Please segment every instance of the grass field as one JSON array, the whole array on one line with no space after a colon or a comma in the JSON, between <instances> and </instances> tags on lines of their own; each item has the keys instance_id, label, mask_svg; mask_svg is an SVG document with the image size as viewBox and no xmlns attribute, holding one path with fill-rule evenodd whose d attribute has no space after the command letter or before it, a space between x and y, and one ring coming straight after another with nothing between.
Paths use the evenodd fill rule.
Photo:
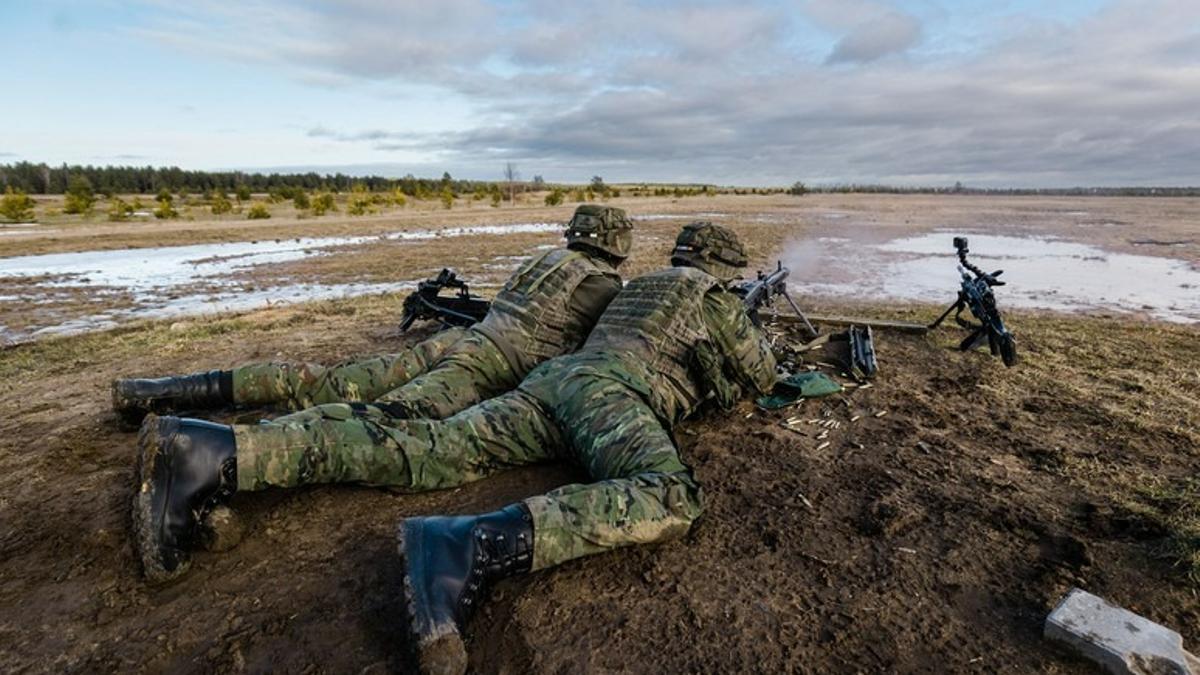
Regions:
<instances>
[{"instance_id":1,"label":"grass field","mask_svg":"<svg viewBox=\"0 0 1200 675\"><path fill-rule=\"evenodd\" d=\"M1200 643L1200 369L1195 362L1197 327L1119 318L1021 311L1008 314L1023 358L1012 370L984 354L953 351L961 333L947 328L924 337L879 332L880 374L873 387L773 414L749 405L684 423L676 437L707 493L707 514L683 541L576 561L555 570L503 584L470 629L472 668L479 672L558 672L582 670L805 671L1090 672L1040 640L1043 617L1070 587L1082 587L1179 630L1192 646ZM168 589L150 589L141 581L126 533L135 435L119 431L108 407L108 383L113 377L185 372L266 359L331 361L403 347L421 336L396 332L400 295L381 295L267 308L240 314L151 322L0 349L0 560L0 670L157 671L261 670L367 672L406 668L393 531L398 519L412 514L483 511L581 477L569 465L527 469L452 491L415 496L344 486L238 496L233 505L248 523L245 540L230 552L199 554L194 572ZM1187 240L1197 203L1184 200L1001 200L999 204L954 197L819 196L797 203L780 197L726 197L630 202L647 214L718 212L749 241L756 264L767 265L790 237L835 231L849 219L865 227L904 232L943 226L1039 233L1085 232L1106 247L1152 253L1131 239ZM3 238L2 255L306 234L355 233L478 222L565 220L570 208L417 210L360 219L184 223L61 223L61 234ZM433 240L415 245L369 245L253 273L263 283L274 275L367 279L415 278L452 260L469 274L485 274L483 255L517 255L555 240L554 234ZM804 297L810 310L926 322L941 308ZM681 219L645 220L629 276L661 265ZM781 425L795 415L843 422L825 442ZM219 414L217 419L249 422L278 411ZM1196 242L1166 249L1171 255L1197 261ZM1128 226L1079 225L1084 220L1127 222Z\"/></svg>"}]
</instances>

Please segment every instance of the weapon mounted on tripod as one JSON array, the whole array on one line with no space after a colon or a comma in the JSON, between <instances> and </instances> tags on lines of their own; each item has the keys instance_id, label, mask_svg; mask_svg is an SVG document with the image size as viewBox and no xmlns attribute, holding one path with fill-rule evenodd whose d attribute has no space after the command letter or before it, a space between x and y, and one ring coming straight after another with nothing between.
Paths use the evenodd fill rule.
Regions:
<instances>
[{"instance_id":1,"label":"weapon mounted on tripod","mask_svg":"<svg viewBox=\"0 0 1200 675\"><path fill-rule=\"evenodd\" d=\"M966 256L969 252L967 237L956 237L952 240L960 262L961 285L957 298L928 328L936 328L954 311L956 324L972 332L960 343L960 350L967 351L981 346L986 342L992 355L999 355L1007 368L1013 366L1017 360L1015 337L1005 326L997 306L992 288L1007 283L998 279L1003 270L987 273L968 261ZM979 323L974 323L962 317L963 310L967 308Z\"/></svg>"}]
</instances>

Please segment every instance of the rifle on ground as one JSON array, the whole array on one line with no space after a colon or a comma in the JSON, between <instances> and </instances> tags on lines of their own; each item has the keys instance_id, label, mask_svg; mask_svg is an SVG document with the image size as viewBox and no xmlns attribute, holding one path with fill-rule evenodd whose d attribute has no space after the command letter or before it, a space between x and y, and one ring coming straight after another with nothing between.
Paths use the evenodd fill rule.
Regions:
<instances>
[{"instance_id":1,"label":"rifle on ground","mask_svg":"<svg viewBox=\"0 0 1200 675\"><path fill-rule=\"evenodd\" d=\"M437 277L419 282L417 289L404 300L400 330L405 331L417 320L438 320L443 327L460 326L469 326L483 319L490 307L490 302L477 296L470 294L468 284L458 278L453 270L444 267ZM454 295L440 296L442 289L453 289L457 291Z\"/></svg>"},{"instance_id":2,"label":"rifle on ground","mask_svg":"<svg viewBox=\"0 0 1200 675\"><path fill-rule=\"evenodd\" d=\"M956 300L928 328L933 329L939 325L955 310L955 323L972 332L960 343L959 350L966 351L982 346L986 340L992 355L999 355L1007 368L1013 366L1017 359L1015 338L1005 325L997 307L992 287L1007 284L998 278L1004 270L986 273L965 258L969 252L967 237L956 237L952 240L960 261L961 286ZM973 323L961 317L963 310L967 308L979 323Z\"/></svg>"},{"instance_id":3,"label":"rifle on ground","mask_svg":"<svg viewBox=\"0 0 1200 675\"><path fill-rule=\"evenodd\" d=\"M818 332L791 297L787 290L786 281L791 271L779 261L777 265L777 269L769 274L759 271L755 280L745 281L736 286L731 290L742 296L752 320L756 325L760 325L759 309L772 303L775 298L781 296L786 299L788 303L806 327L812 337L819 336Z\"/></svg>"}]
</instances>

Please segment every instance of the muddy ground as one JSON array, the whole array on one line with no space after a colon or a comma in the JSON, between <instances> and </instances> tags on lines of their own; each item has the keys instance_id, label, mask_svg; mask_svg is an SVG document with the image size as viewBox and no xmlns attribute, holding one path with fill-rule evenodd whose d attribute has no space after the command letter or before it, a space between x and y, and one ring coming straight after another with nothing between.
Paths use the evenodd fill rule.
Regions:
<instances>
[{"instance_id":1,"label":"muddy ground","mask_svg":"<svg viewBox=\"0 0 1200 675\"><path fill-rule=\"evenodd\" d=\"M678 440L707 493L707 513L684 540L581 560L502 585L469 628L471 665L477 672L1090 672L1039 638L1044 615L1075 585L1178 629L1192 646L1200 645L1198 442L1200 438L1200 374L1195 363L1197 329L1125 320L1013 313L1024 361L1011 371L984 354L951 351L960 336L950 328L926 337L879 333L880 376L874 386L775 414L748 405L683 424ZM114 376L188 371L268 358L331 360L401 347L416 338L394 331L399 297L381 296L269 309L240 316L147 324L0 350L0 670L7 672L375 672L408 670L393 528L406 515L485 511L579 478L569 466L516 471L457 490L414 496L351 486L238 495L233 504L249 523L245 540L230 552L199 554L191 575L166 589L152 589L141 581L127 532L135 435L119 431L108 407L108 383ZM825 306L813 309L927 320L937 309ZM816 439L816 425L780 426L791 417L839 420L828 439ZM217 419L255 420L270 411L249 411Z\"/></svg>"}]
</instances>

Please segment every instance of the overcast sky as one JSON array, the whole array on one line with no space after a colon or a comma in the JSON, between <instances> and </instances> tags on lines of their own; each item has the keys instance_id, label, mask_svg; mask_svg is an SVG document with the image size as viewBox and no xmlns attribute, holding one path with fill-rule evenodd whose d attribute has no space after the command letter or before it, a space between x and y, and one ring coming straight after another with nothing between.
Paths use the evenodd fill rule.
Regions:
<instances>
[{"instance_id":1,"label":"overcast sky","mask_svg":"<svg viewBox=\"0 0 1200 675\"><path fill-rule=\"evenodd\" d=\"M1 1L0 159L79 163L172 164L190 168L310 167L393 174L413 173L497 179L506 160L516 162L524 176L566 181L602 175L609 181L658 180L748 184L872 182L927 185L961 182L976 186L1200 185L1200 0L835 0L671 2L602 2L447 0L208 0L129 2L20 2Z\"/></svg>"}]
</instances>

